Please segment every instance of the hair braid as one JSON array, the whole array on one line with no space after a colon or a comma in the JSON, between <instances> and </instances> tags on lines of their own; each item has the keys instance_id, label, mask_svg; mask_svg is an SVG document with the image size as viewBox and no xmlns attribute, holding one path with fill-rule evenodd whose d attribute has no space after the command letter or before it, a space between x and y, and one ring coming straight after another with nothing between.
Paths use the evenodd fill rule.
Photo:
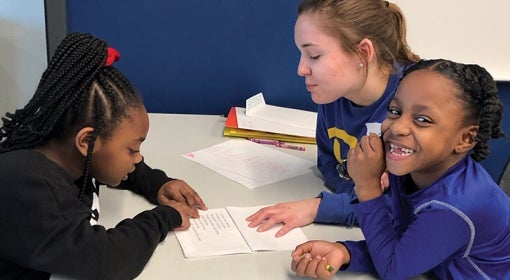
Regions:
<instances>
[{"instance_id":1,"label":"hair braid","mask_svg":"<svg viewBox=\"0 0 510 280\"><path fill-rule=\"evenodd\" d=\"M82 199L87 190L87 183L94 175L90 173L90 166L92 159L92 153L97 137L107 139L123 118L127 117L129 108L143 106L143 102L141 97L125 76L112 66L105 66L107 55L107 43L90 34L78 33L70 33L60 44L42 76L34 95L24 108L16 110L15 113L7 113L2 119L3 125L0 129L0 153L21 149L30 149L45 144L48 140L71 136L84 127L92 127L94 131L88 141L88 148L84 163L83 184L78 198Z\"/></svg>"},{"instance_id":2,"label":"hair braid","mask_svg":"<svg viewBox=\"0 0 510 280\"><path fill-rule=\"evenodd\" d=\"M4 124L0 131L0 153L17 149L32 148L43 143L50 138L54 136L56 124L69 109L70 105L82 96L101 67L106 57L105 51L95 53L90 51L91 43L86 44L93 39L92 35L75 33L68 36L59 47L42 77L34 96L24 108L18 110L13 114L7 113L6 117L2 118ZM100 40L101 44L96 43L94 47L106 48L106 44Z\"/></svg>"}]
</instances>

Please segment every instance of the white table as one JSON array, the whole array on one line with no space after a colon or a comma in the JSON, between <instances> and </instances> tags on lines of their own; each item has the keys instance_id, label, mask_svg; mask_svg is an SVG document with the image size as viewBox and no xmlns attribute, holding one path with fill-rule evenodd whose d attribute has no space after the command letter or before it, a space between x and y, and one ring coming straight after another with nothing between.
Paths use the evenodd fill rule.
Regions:
<instances>
[{"instance_id":1,"label":"white table","mask_svg":"<svg viewBox=\"0 0 510 280\"><path fill-rule=\"evenodd\" d=\"M254 206L314 197L321 191L325 190L321 179L311 172L307 174L250 190L244 186L181 156L182 154L199 150L229 140L222 135L225 118L218 116L206 115L150 114L150 128L148 138L142 146L142 153L150 166L164 170L171 177L182 179L197 190L209 208L218 208L228 206ZM244 279L301 279L290 269L291 251L275 252L259 252L251 254L245 254L193 259L185 259L173 231L157 248L154 254L142 273L137 279ZM124 218L130 218L140 212L155 207L143 198L125 190L102 188L100 195L101 211L100 224L111 228ZM358 240L363 238L360 228L344 228L346 227L313 224L302 228L309 239L340 240ZM316 162L316 145L305 145L306 151L282 149L282 151ZM376 279L368 275L354 274L338 272L335 279Z\"/></svg>"}]
</instances>

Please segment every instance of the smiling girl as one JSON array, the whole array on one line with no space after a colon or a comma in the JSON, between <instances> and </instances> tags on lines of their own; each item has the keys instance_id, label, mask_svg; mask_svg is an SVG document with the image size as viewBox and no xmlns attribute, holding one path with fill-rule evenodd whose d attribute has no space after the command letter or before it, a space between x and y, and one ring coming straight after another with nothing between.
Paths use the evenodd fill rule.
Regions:
<instances>
[{"instance_id":1,"label":"smiling girl","mask_svg":"<svg viewBox=\"0 0 510 280\"><path fill-rule=\"evenodd\" d=\"M349 173L353 179L358 200L353 202L353 207L366 240L357 242L349 241L334 243L323 241L313 241L298 246L293 254L292 268L300 275L329 279L338 269L376 273L381 279L408 279L419 274L430 273L441 279L510 279L510 199L478 162L488 155L488 140L505 135L500 129L503 109L494 80L486 70L477 65L467 65L444 60L424 60L411 67L401 82L395 96L389 104L386 120L382 124L384 147L376 134L363 137L360 142L348 155ZM391 203L389 207L386 197L382 195L379 179L386 168L389 173ZM331 272L324 268L328 264L335 268Z\"/></svg>"}]
</instances>

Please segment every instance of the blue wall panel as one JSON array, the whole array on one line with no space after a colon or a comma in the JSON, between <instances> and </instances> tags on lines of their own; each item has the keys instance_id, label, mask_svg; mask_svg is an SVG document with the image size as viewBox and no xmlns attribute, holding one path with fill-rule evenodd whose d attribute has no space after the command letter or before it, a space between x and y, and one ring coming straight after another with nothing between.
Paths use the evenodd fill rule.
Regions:
<instances>
[{"instance_id":1,"label":"blue wall panel","mask_svg":"<svg viewBox=\"0 0 510 280\"><path fill-rule=\"evenodd\" d=\"M189 0L183 1L161 0L99 0L75 1L67 0L67 31L89 32L106 40L121 52L121 60L115 65L126 74L143 95L149 112L211 114L226 115L231 106L244 106L245 99L259 92L263 92L268 104L317 111L305 88L303 79L295 74L300 54L294 44L293 31L297 7L300 0L287 1L269 0ZM499 179L504 164L510 156L510 139L491 140L492 154L482 163L495 179ZM504 129L510 136L510 83L498 83L499 88L506 107Z\"/></svg>"},{"instance_id":2,"label":"blue wall panel","mask_svg":"<svg viewBox=\"0 0 510 280\"><path fill-rule=\"evenodd\" d=\"M293 31L298 1L284 1L262 0L251 1L235 0L188 0L184 1L158 0L137 1L133 0L89 0L85 1L67 1L68 32L76 31L89 32L106 40L121 52L121 60L115 65L124 72L141 92L150 112L216 114L227 114L231 106L244 106L245 99L259 92L263 92L268 104L316 111L316 106L311 100L304 86L304 79L296 75L299 53L294 44Z\"/></svg>"}]
</instances>

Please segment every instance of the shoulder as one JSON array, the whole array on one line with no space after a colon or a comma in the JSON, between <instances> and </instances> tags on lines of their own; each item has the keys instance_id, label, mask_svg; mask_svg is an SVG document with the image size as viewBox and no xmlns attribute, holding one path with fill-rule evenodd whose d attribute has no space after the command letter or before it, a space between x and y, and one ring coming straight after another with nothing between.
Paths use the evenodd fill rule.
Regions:
<instances>
[{"instance_id":1,"label":"shoulder","mask_svg":"<svg viewBox=\"0 0 510 280\"><path fill-rule=\"evenodd\" d=\"M472 219L476 222L486 222L495 219L499 214L510 215L510 201L498 185L494 181L481 165L470 158L466 157L453 167L441 178L429 188L431 190L425 190L423 197L427 197L419 208L424 209L428 206L440 208L457 213L458 215Z\"/></svg>"},{"instance_id":2,"label":"shoulder","mask_svg":"<svg viewBox=\"0 0 510 280\"><path fill-rule=\"evenodd\" d=\"M55 195L62 189L74 191L69 185L75 186L63 169L40 153L33 150L18 150L0 154L0 185L5 186L0 189L0 194L7 196L12 195L14 196L21 195L28 199L31 195L38 196L47 193L50 195Z\"/></svg>"}]
</instances>

